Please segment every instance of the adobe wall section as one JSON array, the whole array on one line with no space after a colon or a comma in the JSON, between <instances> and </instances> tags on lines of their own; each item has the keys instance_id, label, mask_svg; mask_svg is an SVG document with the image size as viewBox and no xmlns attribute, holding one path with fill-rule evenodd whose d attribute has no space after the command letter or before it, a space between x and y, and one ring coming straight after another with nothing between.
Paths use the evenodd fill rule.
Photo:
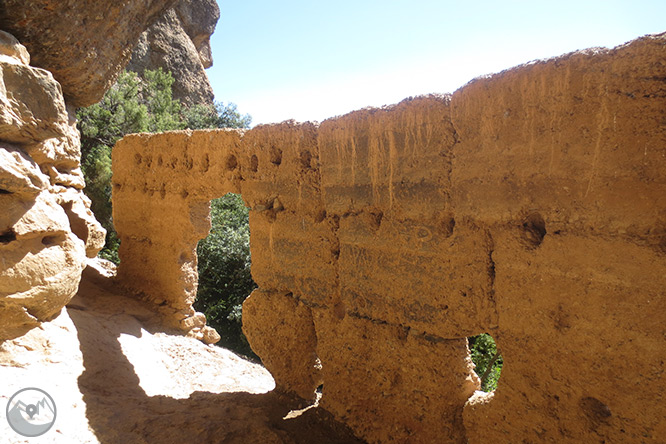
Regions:
<instances>
[{"instance_id":1,"label":"adobe wall section","mask_svg":"<svg viewBox=\"0 0 666 444\"><path fill-rule=\"evenodd\" d=\"M259 287L244 303L244 332L281 388L311 399L316 386L324 382L322 405L369 442L535 443L658 442L666 433L665 377L666 296L666 36L645 37L613 50L586 51L520 67L472 82L450 96L419 97L387 108L362 110L315 125L288 123L261 126L247 132L217 131L127 136L114 149L114 218L122 243L119 278L128 287L154 301L171 321L196 335L214 338L191 308L196 288L196 242L208 232L208 201L229 192L240 192L250 210L252 273ZM479 382L469 358L466 337L489 331L497 340L505 363L499 387L493 394L478 393Z\"/></svg>"}]
</instances>

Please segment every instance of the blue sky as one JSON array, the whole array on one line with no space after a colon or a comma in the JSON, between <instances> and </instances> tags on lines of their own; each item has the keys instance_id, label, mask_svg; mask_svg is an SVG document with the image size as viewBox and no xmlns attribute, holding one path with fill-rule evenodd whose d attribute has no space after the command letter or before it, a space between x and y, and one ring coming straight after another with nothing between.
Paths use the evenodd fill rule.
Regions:
<instances>
[{"instance_id":1,"label":"blue sky","mask_svg":"<svg viewBox=\"0 0 666 444\"><path fill-rule=\"evenodd\" d=\"M531 60L555 56L579 49L598 46L614 47L641 35L666 31L666 0L584 1L533 1L365 0L320 1L316 0L218 0L222 16L211 40L214 66L207 71L217 100L236 103L240 112L252 114L253 124L277 122L289 119L319 121L360 108L395 103L406 97L433 92L452 92L474 77L502 70Z\"/></svg>"}]
</instances>

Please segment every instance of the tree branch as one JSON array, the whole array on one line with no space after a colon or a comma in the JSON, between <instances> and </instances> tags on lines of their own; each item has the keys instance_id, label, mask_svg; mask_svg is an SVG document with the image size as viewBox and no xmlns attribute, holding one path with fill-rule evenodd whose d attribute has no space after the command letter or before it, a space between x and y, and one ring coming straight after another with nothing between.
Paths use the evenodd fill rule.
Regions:
<instances>
[{"instance_id":1,"label":"tree branch","mask_svg":"<svg viewBox=\"0 0 666 444\"><path fill-rule=\"evenodd\" d=\"M499 351L497 351L492 358L488 364L481 378L481 384L482 388L491 371L493 367L493 366L497 360L501 355L500 355Z\"/></svg>"}]
</instances>

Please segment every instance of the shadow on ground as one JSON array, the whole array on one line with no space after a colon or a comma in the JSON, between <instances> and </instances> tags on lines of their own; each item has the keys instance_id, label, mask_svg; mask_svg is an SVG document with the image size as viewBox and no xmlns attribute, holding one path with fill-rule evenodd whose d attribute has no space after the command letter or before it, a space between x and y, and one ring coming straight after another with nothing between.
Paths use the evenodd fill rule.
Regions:
<instances>
[{"instance_id":1,"label":"shadow on ground","mask_svg":"<svg viewBox=\"0 0 666 444\"><path fill-rule=\"evenodd\" d=\"M316 443L320 444L347 443L361 443L342 425L333 420L330 414L321 409L313 408L296 418L287 420L282 419L293 408L303 407L298 400L274 391L262 394L242 392L219 393L195 392L186 399L178 399L166 396L148 396L141 387L135 369L123 352L119 339L122 333L140 337L143 329L149 324L149 310L133 307L127 298L113 294L98 284L103 281L99 278L83 280L78 295L67 308L76 327L85 369L77 381L86 405L86 415L90 426L101 443L158 443L162 444L190 442L213 443Z\"/></svg>"}]
</instances>

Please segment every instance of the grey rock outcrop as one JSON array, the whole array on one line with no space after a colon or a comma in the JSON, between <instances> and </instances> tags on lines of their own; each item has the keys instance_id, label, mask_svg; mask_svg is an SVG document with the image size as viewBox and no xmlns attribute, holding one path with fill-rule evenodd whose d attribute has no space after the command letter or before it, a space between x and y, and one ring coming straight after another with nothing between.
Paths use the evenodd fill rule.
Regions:
<instances>
[{"instance_id":1,"label":"grey rock outcrop","mask_svg":"<svg viewBox=\"0 0 666 444\"><path fill-rule=\"evenodd\" d=\"M48 70L60 84L68 104L76 107L89 106L99 101L131 57L131 51L143 31L174 4L176 0L118 0L113 2L92 0L0 0L0 28L9 32L21 41L31 55L33 65Z\"/></svg>"},{"instance_id":2,"label":"grey rock outcrop","mask_svg":"<svg viewBox=\"0 0 666 444\"><path fill-rule=\"evenodd\" d=\"M126 68L141 74L144 70L161 68L174 74L175 81L173 87L173 96L186 105L203 104L212 104L214 97L213 91L208 79L205 69L212 66L212 57L209 39L220 16L219 8L214 0L183 0L167 11L163 16L141 35L132 55L132 59Z\"/></svg>"}]
</instances>

